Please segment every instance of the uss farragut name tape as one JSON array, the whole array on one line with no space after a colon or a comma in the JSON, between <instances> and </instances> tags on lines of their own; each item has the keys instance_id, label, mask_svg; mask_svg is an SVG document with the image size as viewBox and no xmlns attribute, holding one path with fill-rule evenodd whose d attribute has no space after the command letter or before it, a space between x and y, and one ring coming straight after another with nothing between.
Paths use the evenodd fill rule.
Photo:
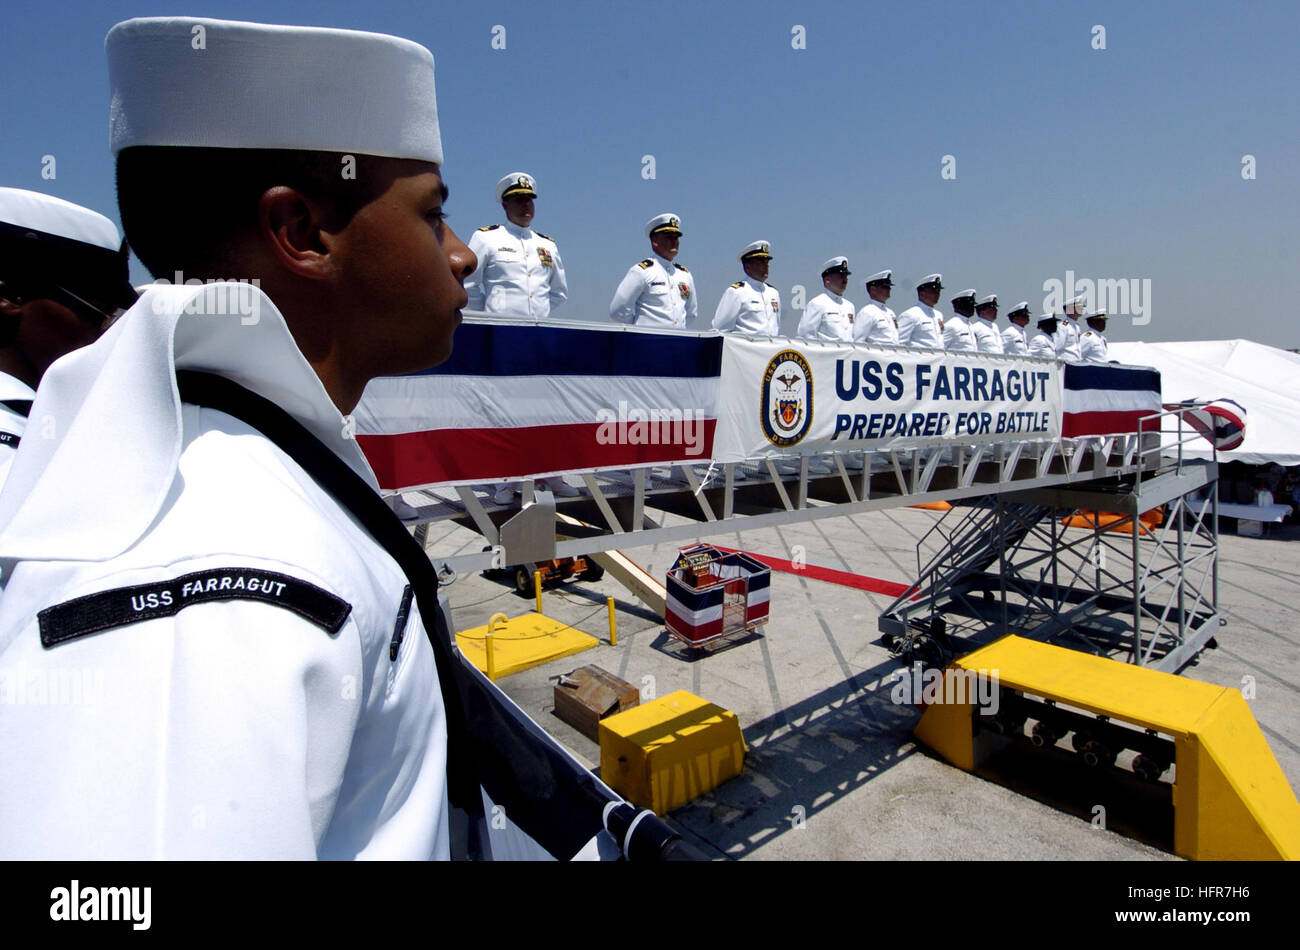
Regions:
<instances>
[{"instance_id":1,"label":"uss farragut name tape","mask_svg":"<svg viewBox=\"0 0 1300 950\"><path fill-rule=\"evenodd\" d=\"M332 634L337 633L352 609L348 602L308 582L281 573L243 568L217 568L184 575L170 580L114 589L84 596L41 610L38 615L42 644L48 648L66 641L123 625L174 615L186 607L199 603L242 599L260 601L289 610Z\"/></svg>"}]
</instances>

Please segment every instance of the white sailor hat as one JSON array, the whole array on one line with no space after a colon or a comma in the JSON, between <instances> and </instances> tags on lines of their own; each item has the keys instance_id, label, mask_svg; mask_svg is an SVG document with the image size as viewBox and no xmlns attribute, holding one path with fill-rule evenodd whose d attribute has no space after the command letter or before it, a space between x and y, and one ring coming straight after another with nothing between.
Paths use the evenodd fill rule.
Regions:
<instances>
[{"instance_id":1,"label":"white sailor hat","mask_svg":"<svg viewBox=\"0 0 1300 950\"><path fill-rule=\"evenodd\" d=\"M961 300L969 298L973 302L976 296L976 290L973 288L967 288L954 295L951 299L953 301Z\"/></svg>"},{"instance_id":2,"label":"white sailor hat","mask_svg":"<svg viewBox=\"0 0 1300 950\"><path fill-rule=\"evenodd\" d=\"M495 199L499 202L507 197L516 196L537 197L537 191L536 180L525 172L512 172L499 180L494 190Z\"/></svg>"},{"instance_id":3,"label":"white sailor hat","mask_svg":"<svg viewBox=\"0 0 1300 950\"><path fill-rule=\"evenodd\" d=\"M1028 301L1019 301L1008 313L1008 317L1016 315L1023 312L1027 317L1029 314L1029 306Z\"/></svg>"},{"instance_id":4,"label":"white sailor hat","mask_svg":"<svg viewBox=\"0 0 1300 950\"><path fill-rule=\"evenodd\" d=\"M651 218L646 224L644 229L647 237L657 233L678 234L682 234L680 219L675 213L664 213Z\"/></svg>"},{"instance_id":5,"label":"white sailor hat","mask_svg":"<svg viewBox=\"0 0 1300 950\"><path fill-rule=\"evenodd\" d=\"M935 273L927 275L920 280L917 285L918 290L934 284L935 289L942 289L941 274Z\"/></svg>"},{"instance_id":6,"label":"white sailor hat","mask_svg":"<svg viewBox=\"0 0 1300 950\"><path fill-rule=\"evenodd\" d=\"M435 90L433 57L428 49L410 40L371 32L264 24L188 17L155 17L126 20L112 27L105 40L111 90L110 141L113 155L133 146L168 146L353 152L377 156L443 163Z\"/></svg>"},{"instance_id":7,"label":"white sailor hat","mask_svg":"<svg viewBox=\"0 0 1300 950\"><path fill-rule=\"evenodd\" d=\"M992 306L996 307L998 304L998 297L994 294L988 294L977 301L977 309L986 308L984 307Z\"/></svg>"},{"instance_id":8,"label":"white sailor hat","mask_svg":"<svg viewBox=\"0 0 1300 950\"><path fill-rule=\"evenodd\" d=\"M744 248L737 259L743 262L749 259L772 258L770 243L768 241L760 240L751 243Z\"/></svg>"},{"instance_id":9,"label":"white sailor hat","mask_svg":"<svg viewBox=\"0 0 1300 950\"><path fill-rule=\"evenodd\" d=\"M838 256L830 259L823 263L820 275L825 276L829 273L838 272L847 276L851 274L848 265L847 258L842 256Z\"/></svg>"},{"instance_id":10,"label":"white sailor hat","mask_svg":"<svg viewBox=\"0 0 1300 950\"><path fill-rule=\"evenodd\" d=\"M876 283L882 283L891 286L893 285L892 276L892 270L887 269L867 277L865 282L867 286Z\"/></svg>"},{"instance_id":11,"label":"white sailor hat","mask_svg":"<svg viewBox=\"0 0 1300 950\"><path fill-rule=\"evenodd\" d=\"M112 221L97 212L53 196L21 189L0 187L0 262L5 280L50 283L80 289L107 302L130 304L137 296L128 279L128 251Z\"/></svg>"}]
</instances>

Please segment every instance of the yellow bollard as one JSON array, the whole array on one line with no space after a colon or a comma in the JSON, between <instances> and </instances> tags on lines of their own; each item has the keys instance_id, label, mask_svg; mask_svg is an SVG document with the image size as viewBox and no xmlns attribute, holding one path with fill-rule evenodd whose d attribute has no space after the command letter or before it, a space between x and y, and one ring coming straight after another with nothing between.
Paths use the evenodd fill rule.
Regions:
<instances>
[{"instance_id":1,"label":"yellow bollard","mask_svg":"<svg viewBox=\"0 0 1300 950\"><path fill-rule=\"evenodd\" d=\"M542 612L542 573L540 569L534 571L534 579L536 599L536 610L540 615Z\"/></svg>"},{"instance_id":2,"label":"yellow bollard","mask_svg":"<svg viewBox=\"0 0 1300 950\"><path fill-rule=\"evenodd\" d=\"M490 617L485 635L486 673L489 679L495 681L496 675L493 642L493 632L498 622L503 623L508 621L507 615L503 613L496 613Z\"/></svg>"},{"instance_id":3,"label":"yellow bollard","mask_svg":"<svg viewBox=\"0 0 1300 950\"><path fill-rule=\"evenodd\" d=\"M616 645L617 641L616 631L615 608L614 598L611 596L607 598L609 631L609 641L611 646Z\"/></svg>"}]
</instances>

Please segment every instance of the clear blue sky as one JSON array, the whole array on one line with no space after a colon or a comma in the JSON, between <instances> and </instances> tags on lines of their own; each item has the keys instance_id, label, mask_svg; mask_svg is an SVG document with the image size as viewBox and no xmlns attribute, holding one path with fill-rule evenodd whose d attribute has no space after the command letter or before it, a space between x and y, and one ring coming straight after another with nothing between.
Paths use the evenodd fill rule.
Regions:
<instances>
[{"instance_id":1,"label":"clear blue sky","mask_svg":"<svg viewBox=\"0 0 1300 950\"><path fill-rule=\"evenodd\" d=\"M771 281L786 297L786 330L799 318L788 305L793 284L820 291L819 264L837 253L851 260L850 300L866 302L860 278L888 266L896 271L895 310L911 305L915 277L940 270L948 291L971 286L1010 302L1044 303L1044 280L1076 278L1150 280L1150 325L1112 317L1110 338L1164 340L1247 337L1276 346L1300 347L1294 312L1300 297L1300 68L1294 47L1300 32L1300 3L1285 2L1041 2L775 3L708 0L640 4L565 0L445 4L348 0L173 3L7 1L0 12L0 81L4 94L0 184L51 192L117 217L107 136L107 82L102 37L119 18L169 13L368 29L407 36L435 53L452 225L465 239L476 226L501 220L491 187L508 170L531 171L541 188L535 225L558 240L569 277L571 300L556 315L604 319L612 292L628 266L649 254L642 223L660 210L680 213L685 231L679 261L694 270L706 322L726 284L739 278L738 249L760 237L774 243ZM56 156L57 179L41 179L44 155ZM655 156L656 179L642 179L642 155ZM506 50L491 49L493 26L506 28ZM956 179L941 178L943 156L954 156ZM1255 156L1256 179L1242 178L1244 155ZM807 49L791 48L796 24L805 29ZM1096 25L1105 27L1105 50L1092 49Z\"/></svg>"}]
</instances>

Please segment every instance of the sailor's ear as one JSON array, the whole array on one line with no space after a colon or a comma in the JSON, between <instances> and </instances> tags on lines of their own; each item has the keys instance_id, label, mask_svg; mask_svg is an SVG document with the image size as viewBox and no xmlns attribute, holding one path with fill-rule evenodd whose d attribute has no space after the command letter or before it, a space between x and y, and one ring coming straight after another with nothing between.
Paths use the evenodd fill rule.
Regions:
<instances>
[{"instance_id":1,"label":"sailor's ear","mask_svg":"<svg viewBox=\"0 0 1300 950\"><path fill-rule=\"evenodd\" d=\"M333 273L333 265L322 232L327 210L323 204L306 196L297 190L286 186L276 186L268 189L261 195L258 205L259 233L267 247L280 264L296 275L313 279L325 279Z\"/></svg>"}]
</instances>

